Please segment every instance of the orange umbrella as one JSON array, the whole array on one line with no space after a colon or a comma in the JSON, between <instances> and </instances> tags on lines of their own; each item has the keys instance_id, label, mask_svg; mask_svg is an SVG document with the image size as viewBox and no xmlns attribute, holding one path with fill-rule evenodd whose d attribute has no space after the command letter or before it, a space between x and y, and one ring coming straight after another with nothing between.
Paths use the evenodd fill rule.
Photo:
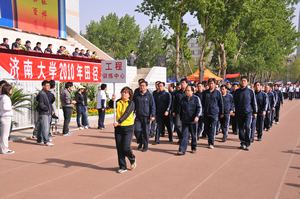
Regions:
<instances>
[{"instance_id":1,"label":"orange umbrella","mask_svg":"<svg viewBox=\"0 0 300 199\"><path fill-rule=\"evenodd\" d=\"M222 78L216 75L211 71L209 69L205 69L204 72L204 80L206 81L210 78L214 78L219 81L219 80L223 80ZM187 77L188 80L191 81L199 81L199 68L196 72Z\"/></svg>"}]
</instances>

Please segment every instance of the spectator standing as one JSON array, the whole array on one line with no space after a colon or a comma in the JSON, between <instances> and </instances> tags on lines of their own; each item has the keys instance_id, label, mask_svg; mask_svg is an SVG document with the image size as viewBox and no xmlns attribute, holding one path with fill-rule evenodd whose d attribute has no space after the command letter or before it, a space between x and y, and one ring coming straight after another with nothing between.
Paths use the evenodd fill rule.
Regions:
<instances>
[{"instance_id":1,"label":"spectator standing","mask_svg":"<svg viewBox=\"0 0 300 199\"><path fill-rule=\"evenodd\" d=\"M15 153L14 151L9 149L9 142L8 144L10 129L11 131L11 127L13 112L12 103L10 97L12 94L12 87L10 84L6 83L1 87L0 104L0 153L5 154L11 154Z\"/></svg>"},{"instance_id":2,"label":"spectator standing","mask_svg":"<svg viewBox=\"0 0 300 199\"><path fill-rule=\"evenodd\" d=\"M107 98L106 94L107 86L106 84L102 84L100 85L102 86L98 87L97 100L97 105L96 107L98 111L98 129L102 130L103 129L105 128L104 122L105 118L105 113L107 102Z\"/></svg>"},{"instance_id":3,"label":"spectator standing","mask_svg":"<svg viewBox=\"0 0 300 199\"><path fill-rule=\"evenodd\" d=\"M73 88L73 84L72 82L68 82L65 84L65 88L62 92L61 97L61 102L63 110L64 118L63 132L63 136L67 136L70 135L69 128L69 123L70 123L73 110L73 107L75 103L76 105L76 101L72 100L71 95L71 93Z\"/></svg>"},{"instance_id":4,"label":"spectator standing","mask_svg":"<svg viewBox=\"0 0 300 199\"><path fill-rule=\"evenodd\" d=\"M76 106L77 116L77 126L78 126L81 131L83 128L88 129L86 114L86 107L84 98L83 94L85 87L81 86L79 86L78 90L75 95ZM80 120L81 118L81 122Z\"/></svg>"}]
</instances>

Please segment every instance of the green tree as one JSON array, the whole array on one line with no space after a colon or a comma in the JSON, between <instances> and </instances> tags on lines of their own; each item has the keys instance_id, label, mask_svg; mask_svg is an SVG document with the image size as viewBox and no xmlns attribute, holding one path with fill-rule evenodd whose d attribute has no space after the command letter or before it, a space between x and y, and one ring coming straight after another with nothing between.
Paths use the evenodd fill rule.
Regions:
<instances>
[{"instance_id":1,"label":"green tree","mask_svg":"<svg viewBox=\"0 0 300 199\"><path fill-rule=\"evenodd\" d=\"M136 22L134 18L126 14L126 15L120 18L114 13L110 13L109 15L101 17L100 21L93 21L86 27L86 31L85 38L87 39L95 45L109 54L116 59L123 59L127 58L131 50L138 50L138 44L140 36L140 29Z\"/></svg>"},{"instance_id":2,"label":"green tree","mask_svg":"<svg viewBox=\"0 0 300 199\"><path fill-rule=\"evenodd\" d=\"M148 26L143 32L141 35L140 42L138 48L138 54L137 65L139 68L144 67L150 67L156 65L158 56L166 56L166 40L164 35L161 29L160 29L156 26Z\"/></svg>"},{"instance_id":3,"label":"green tree","mask_svg":"<svg viewBox=\"0 0 300 199\"><path fill-rule=\"evenodd\" d=\"M183 22L183 17L188 11L188 6L187 1L181 0L145 0L137 7L137 11L146 15L150 17L151 24L154 20L158 20L162 22L162 29L170 28L174 33L176 39L175 46L176 59L175 60L175 69L176 79L180 78L179 77L180 59L181 48L180 50L180 42L181 44L180 38L186 33L181 31L189 27Z\"/></svg>"}]
</instances>

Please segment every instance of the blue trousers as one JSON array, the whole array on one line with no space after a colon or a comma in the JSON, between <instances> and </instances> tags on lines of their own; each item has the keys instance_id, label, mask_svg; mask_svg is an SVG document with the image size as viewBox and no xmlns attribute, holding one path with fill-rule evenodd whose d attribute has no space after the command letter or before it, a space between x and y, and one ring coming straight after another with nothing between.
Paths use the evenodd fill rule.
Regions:
<instances>
[{"instance_id":1,"label":"blue trousers","mask_svg":"<svg viewBox=\"0 0 300 199\"><path fill-rule=\"evenodd\" d=\"M214 145L215 138L217 125L218 121L218 115L214 116L205 116L204 119L204 130L208 137L208 144L210 145Z\"/></svg>"},{"instance_id":2,"label":"blue trousers","mask_svg":"<svg viewBox=\"0 0 300 199\"><path fill-rule=\"evenodd\" d=\"M227 139L226 138L228 137L228 133L230 121L230 114L224 114L224 117L220 119L222 134L223 132L223 138Z\"/></svg>"},{"instance_id":3,"label":"blue trousers","mask_svg":"<svg viewBox=\"0 0 300 199\"><path fill-rule=\"evenodd\" d=\"M84 126L88 126L87 121L87 114L86 107L81 105L77 106L76 105L77 115L76 119L77 123L78 128L79 127ZM80 120L81 118L81 122Z\"/></svg>"},{"instance_id":4,"label":"blue trousers","mask_svg":"<svg viewBox=\"0 0 300 199\"><path fill-rule=\"evenodd\" d=\"M250 146L251 142L251 129L252 117L252 113L247 113L249 114L245 114L237 115L237 121L239 132L239 137L241 144L241 145Z\"/></svg>"},{"instance_id":5,"label":"blue trousers","mask_svg":"<svg viewBox=\"0 0 300 199\"><path fill-rule=\"evenodd\" d=\"M182 139L180 143L179 150L179 151L184 153L186 152L189 141L189 137L191 136L191 148L192 150L196 150L197 145L196 128L196 124L189 124L183 123L182 126Z\"/></svg>"}]
</instances>

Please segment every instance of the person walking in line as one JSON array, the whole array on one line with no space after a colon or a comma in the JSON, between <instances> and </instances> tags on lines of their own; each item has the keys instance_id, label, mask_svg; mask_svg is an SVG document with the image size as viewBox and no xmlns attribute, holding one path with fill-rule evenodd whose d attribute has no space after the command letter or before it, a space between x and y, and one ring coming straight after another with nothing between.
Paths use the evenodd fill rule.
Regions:
<instances>
[{"instance_id":1,"label":"person walking in line","mask_svg":"<svg viewBox=\"0 0 300 199\"><path fill-rule=\"evenodd\" d=\"M70 134L69 127L69 123L70 123L73 110L73 107L75 103L76 105L76 101L71 99L71 93L73 88L73 84L72 82L68 82L65 84L65 88L62 92L61 97L61 102L63 110L64 117L63 132L63 136L69 136Z\"/></svg>"},{"instance_id":2,"label":"person walking in line","mask_svg":"<svg viewBox=\"0 0 300 199\"><path fill-rule=\"evenodd\" d=\"M283 104L283 95L279 88L279 85L277 84L275 84L274 88L274 92L278 93L277 94L277 99L275 107L275 114L274 116L275 124L278 124L279 122L280 111L281 107Z\"/></svg>"},{"instance_id":3,"label":"person walking in line","mask_svg":"<svg viewBox=\"0 0 300 199\"><path fill-rule=\"evenodd\" d=\"M12 87L9 83L5 83L1 85L0 105L0 153L3 154L12 154L16 152L10 149L9 148L9 137L11 126L13 114L12 100L11 102L10 96L12 95Z\"/></svg>"},{"instance_id":4,"label":"person walking in line","mask_svg":"<svg viewBox=\"0 0 300 199\"><path fill-rule=\"evenodd\" d=\"M83 94L85 87L81 86L79 86L78 90L75 95L76 107L77 115L76 119L78 128L81 130L85 128L85 129L89 129L88 128L86 113L86 105L85 103Z\"/></svg>"},{"instance_id":5,"label":"person walking in line","mask_svg":"<svg viewBox=\"0 0 300 199\"><path fill-rule=\"evenodd\" d=\"M202 137L206 137L205 133L204 132L204 121L203 114L203 110L202 108L202 113L199 119L199 121L197 125L197 140L201 139L199 138ZM199 97L202 104L201 104L203 108L203 97L204 87L202 83L198 83L197 86L197 92L194 94Z\"/></svg>"},{"instance_id":6,"label":"person walking in line","mask_svg":"<svg viewBox=\"0 0 300 199\"><path fill-rule=\"evenodd\" d=\"M96 107L98 111L98 129L103 130L105 127L104 123L105 119L105 113L107 102L107 98L106 94L107 86L106 84L100 84L102 85L98 88L97 99L97 105Z\"/></svg>"},{"instance_id":7,"label":"person walking in line","mask_svg":"<svg viewBox=\"0 0 300 199\"><path fill-rule=\"evenodd\" d=\"M260 141L262 140L264 125L264 121L268 108L268 97L266 93L262 91L261 85L260 82L255 82L254 85L256 101L257 101L257 109L258 107L257 117L253 119L252 124L251 137L251 141L254 141L255 131L257 132L257 140Z\"/></svg>"},{"instance_id":8,"label":"person walking in line","mask_svg":"<svg viewBox=\"0 0 300 199\"><path fill-rule=\"evenodd\" d=\"M178 141L179 145L180 144L182 137L182 123L180 119L179 111L180 109L181 101L185 96L185 90L188 85L187 79L185 78L180 80L180 86L178 86L178 90L175 91L174 96L173 111L173 115L175 118L175 130L177 134L179 140Z\"/></svg>"},{"instance_id":9,"label":"person walking in line","mask_svg":"<svg viewBox=\"0 0 300 199\"><path fill-rule=\"evenodd\" d=\"M114 123L115 131L115 139L118 157L118 162L119 166L118 173L122 173L127 172L127 167L125 158L127 157L129 160L131 165L130 168L131 170L135 169L137 165L136 162L136 158L132 151L131 146L132 139L133 133L135 103L132 101L133 95L133 91L128 87L124 87L121 91L121 99L117 100L116 105L116 122Z\"/></svg>"},{"instance_id":10,"label":"person walking in line","mask_svg":"<svg viewBox=\"0 0 300 199\"><path fill-rule=\"evenodd\" d=\"M248 151L251 144L251 128L252 118L257 116L257 104L254 92L253 90L249 89L248 85L248 81L247 77L243 76L244 77L241 77L240 87L236 92L234 96L235 113L237 118L237 122L239 131L239 137L240 141L241 149Z\"/></svg>"},{"instance_id":11,"label":"person walking in line","mask_svg":"<svg viewBox=\"0 0 300 199\"><path fill-rule=\"evenodd\" d=\"M208 90L204 91L203 95L204 123L204 130L208 137L208 146L211 150L212 149L214 148L214 144L217 127L217 122L218 124L219 118L224 118L224 107L222 95L220 91L216 89L216 81L213 77L208 80L208 86L209 86Z\"/></svg>"},{"instance_id":12,"label":"person walking in line","mask_svg":"<svg viewBox=\"0 0 300 199\"><path fill-rule=\"evenodd\" d=\"M177 155L184 155L186 152L189 141L189 137L191 136L191 153L195 153L197 149L196 123L197 124L198 123L200 116L202 113L202 106L200 100L200 98L193 94L195 89L191 86L187 86L185 92L185 97L181 100L180 105L179 113L181 121L182 121L182 141L180 142L179 149Z\"/></svg>"},{"instance_id":13,"label":"person walking in line","mask_svg":"<svg viewBox=\"0 0 300 199\"><path fill-rule=\"evenodd\" d=\"M50 141L49 137L50 129L50 124L53 111L52 107L52 103L50 99L49 100L49 96L48 91L51 95L50 90L50 85L49 81L45 80L42 83L42 89L39 93L36 98L38 103L37 108L39 116L39 126L37 134L37 143L40 144L44 144L48 146L53 146L54 144Z\"/></svg>"},{"instance_id":14,"label":"person walking in line","mask_svg":"<svg viewBox=\"0 0 300 199\"><path fill-rule=\"evenodd\" d=\"M230 122L230 116L233 115L234 111L235 111L234 106L233 97L229 92L226 86L224 85L223 85L220 87L223 99L224 109L224 117L222 118L220 118L221 128L223 135L222 141L225 142L226 142L228 135L229 126Z\"/></svg>"},{"instance_id":15,"label":"person walking in line","mask_svg":"<svg viewBox=\"0 0 300 199\"><path fill-rule=\"evenodd\" d=\"M172 95L168 92L165 91L165 83L163 82L159 82L158 87L158 91L154 97L156 108L156 116L157 128L155 138L156 145L160 143L160 136L164 134L165 127L167 127L168 134L169 138L169 142L173 142L173 134L171 126L170 118L171 114L170 113L172 101Z\"/></svg>"},{"instance_id":16,"label":"person walking in line","mask_svg":"<svg viewBox=\"0 0 300 199\"><path fill-rule=\"evenodd\" d=\"M272 115L275 110L276 100L274 94L271 90L270 86L268 85L266 85L265 88L265 93L267 94L268 98L268 103L269 101L266 115L264 122L264 127L266 131L269 131L272 126Z\"/></svg>"},{"instance_id":17,"label":"person walking in line","mask_svg":"<svg viewBox=\"0 0 300 199\"><path fill-rule=\"evenodd\" d=\"M139 83L140 91L134 98L136 118L135 119L135 131L137 131L136 135L140 135L137 137L139 145L138 146L138 150L142 150L142 152L146 152L148 149L149 138L150 130L150 121L154 121L156 113L155 103L152 94L148 91L147 86L148 88L148 82L144 81L143 81Z\"/></svg>"}]
</instances>

